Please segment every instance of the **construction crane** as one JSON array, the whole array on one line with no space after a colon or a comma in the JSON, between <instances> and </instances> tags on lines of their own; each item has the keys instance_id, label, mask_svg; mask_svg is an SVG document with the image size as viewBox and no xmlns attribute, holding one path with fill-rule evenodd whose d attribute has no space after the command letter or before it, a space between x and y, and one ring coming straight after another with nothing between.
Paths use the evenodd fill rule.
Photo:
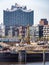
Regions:
<instances>
[{"instance_id":1,"label":"construction crane","mask_svg":"<svg viewBox=\"0 0 49 65\"><path fill-rule=\"evenodd\" d=\"M28 23L27 30L27 39L26 37L27 44L30 44L30 34L29 25Z\"/></svg>"},{"instance_id":2,"label":"construction crane","mask_svg":"<svg viewBox=\"0 0 49 65\"><path fill-rule=\"evenodd\" d=\"M27 29L26 32L27 34L26 34L26 37L23 37L21 36L21 42L20 42L20 45L22 45L25 44L25 42L28 44L30 44L30 30L29 30L29 25L27 26ZM24 42L24 41L26 41Z\"/></svg>"}]
</instances>

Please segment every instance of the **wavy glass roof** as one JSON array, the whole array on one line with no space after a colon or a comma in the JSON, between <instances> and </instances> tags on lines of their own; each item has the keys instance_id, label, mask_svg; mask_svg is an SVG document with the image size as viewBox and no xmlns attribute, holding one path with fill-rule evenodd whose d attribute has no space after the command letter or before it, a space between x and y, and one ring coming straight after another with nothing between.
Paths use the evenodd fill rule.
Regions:
<instances>
[{"instance_id":1,"label":"wavy glass roof","mask_svg":"<svg viewBox=\"0 0 49 65\"><path fill-rule=\"evenodd\" d=\"M12 11L20 10L24 12L31 12L33 10L29 9L28 11L26 6L21 6L16 3L16 4L11 6L11 9L8 9L8 8L4 11L14 12Z\"/></svg>"}]
</instances>

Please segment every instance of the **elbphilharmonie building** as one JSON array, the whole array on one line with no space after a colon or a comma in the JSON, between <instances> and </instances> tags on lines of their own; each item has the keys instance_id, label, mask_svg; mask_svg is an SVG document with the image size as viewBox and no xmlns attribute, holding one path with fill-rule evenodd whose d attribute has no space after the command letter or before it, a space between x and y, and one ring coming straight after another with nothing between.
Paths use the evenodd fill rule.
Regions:
<instances>
[{"instance_id":1,"label":"elbphilharmonie building","mask_svg":"<svg viewBox=\"0 0 49 65\"><path fill-rule=\"evenodd\" d=\"M28 11L26 6L21 6L16 3L16 4L11 6L11 9L8 9L8 8L5 10L3 10L3 20L5 27L5 35L8 35L8 33L7 33L12 26L13 31L15 29L13 28L14 26L18 27L23 26L27 26L29 23L29 26L32 26L34 22L34 11L30 10L29 9Z\"/></svg>"},{"instance_id":2,"label":"elbphilharmonie building","mask_svg":"<svg viewBox=\"0 0 49 65\"><path fill-rule=\"evenodd\" d=\"M14 6L12 5L10 10L8 9L3 11L4 17L3 15L4 25L7 26L16 26L14 25L19 26L27 26L29 23L30 26L33 25L34 19L34 11L30 10L27 10L26 6L20 6L16 3Z\"/></svg>"}]
</instances>

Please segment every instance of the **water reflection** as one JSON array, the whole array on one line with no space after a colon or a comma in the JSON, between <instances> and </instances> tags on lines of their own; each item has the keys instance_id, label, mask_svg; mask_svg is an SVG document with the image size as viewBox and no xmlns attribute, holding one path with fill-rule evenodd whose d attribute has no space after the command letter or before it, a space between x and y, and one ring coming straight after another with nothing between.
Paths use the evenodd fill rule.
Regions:
<instances>
[{"instance_id":1,"label":"water reflection","mask_svg":"<svg viewBox=\"0 0 49 65\"><path fill-rule=\"evenodd\" d=\"M42 62L38 62L36 63L28 63L24 64L12 63L0 63L0 65L43 65L43 63ZM45 65L49 65L49 62L46 62Z\"/></svg>"}]
</instances>

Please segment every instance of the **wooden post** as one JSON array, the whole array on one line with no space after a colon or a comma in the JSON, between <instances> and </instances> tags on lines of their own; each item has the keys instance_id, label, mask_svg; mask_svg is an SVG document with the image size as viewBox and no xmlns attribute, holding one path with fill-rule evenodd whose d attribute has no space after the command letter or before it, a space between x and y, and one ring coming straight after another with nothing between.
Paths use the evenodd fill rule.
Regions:
<instances>
[{"instance_id":1,"label":"wooden post","mask_svg":"<svg viewBox=\"0 0 49 65\"><path fill-rule=\"evenodd\" d=\"M23 51L19 51L19 57L18 55L19 64L23 64L22 63L26 64L26 51L24 49Z\"/></svg>"},{"instance_id":2,"label":"wooden post","mask_svg":"<svg viewBox=\"0 0 49 65\"><path fill-rule=\"evenodd\" d=\"M43 50L43 65L45 65L45 50Z\"/></svg>"}]
</instances>

